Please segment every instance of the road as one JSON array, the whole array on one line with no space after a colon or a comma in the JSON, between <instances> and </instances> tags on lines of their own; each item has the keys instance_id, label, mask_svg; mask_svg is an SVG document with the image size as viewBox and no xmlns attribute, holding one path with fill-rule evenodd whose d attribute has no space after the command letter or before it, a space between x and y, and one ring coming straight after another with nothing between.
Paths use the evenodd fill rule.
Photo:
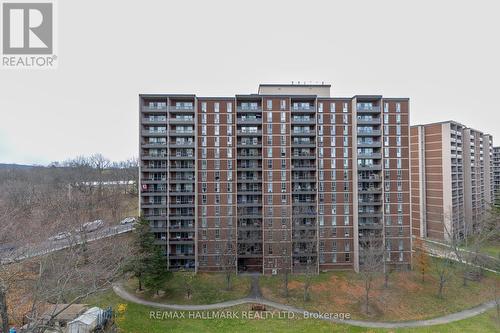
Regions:
<instances>
[{"instance_id":1,"label":"road","mask_svg":"<svg viewBox=\"0 0 500 333\"><path fill-rule=\"evenodd\" d=\"M78 244L82 244L83 242L81 235L74 235L69 238L60 240L54 240L52 241L48 240L39 244L22 247L8 253L8 255L4 258L0 258L0 264L7 264L24 260L48 254L53 252L62 250ZM87 232L87 242L92 242L101 239L111 237L130 232L135 229L133 224L126 224L124 225L117 225L101 228L92 232Z\"/></svg>"}]
</instances>

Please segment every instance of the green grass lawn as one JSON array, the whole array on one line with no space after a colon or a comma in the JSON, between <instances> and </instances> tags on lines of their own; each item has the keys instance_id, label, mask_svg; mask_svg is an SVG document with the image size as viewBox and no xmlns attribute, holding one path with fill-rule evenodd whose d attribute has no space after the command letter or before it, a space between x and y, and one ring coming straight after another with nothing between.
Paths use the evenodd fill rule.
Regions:
<instances>
[{"instance_id":1,"label":"green grass lawn","mask_svg":"<svg viewBox=\"0 0 500 333\"><path fill-rule=\"evenodd\" d=\"M495 258L500 258L500 246L499 244L489 243L481 247L482 252L494 257Z\"/></svg>"},{"instance_id":2,"label":"green grass lawn","mask_svg":"<svg viewBox=\"0 0 500 333\"><path fill-rule=\"evenodd\" d=\"M235 307L226 310L235 311L240 314L240 319L214 319L210 320L204 319L152 319L150 313L159 310L152 308L125 302L109 290L108 292L91 297L85 302L103 307L111 306L116 309L118 304L126 304L126 310L118 323L121 332L128 333L140 333L144 332L153 333L173 332L186 333L194 332L199 333L220 333L229 332L234 333L243 332L247 333L276 332L296 333L303 332L335 333L340 332L363 332L380 333L385 332L446 333L464 332L471 333L479 333L498 332L500 327L494 318L495 311L490 311L472 318L448 324L412 329L368 329L342 324L335 324L319 320L298 318L297 314L295 319L280 319L276 318L260 319L241 319L241 312L251 310L249 305ZM184 312L186 317L189 313Z\"/></svg>"},{"instance_id":3,"label":"green grass lawn","mask_svg":"<svg viewBox=\"0 0 500 333\"><path fill-rule=\"evenodd\" d=\"M123 284L125 289L139 297L144 299L162 303L185 304L208 304L221 302L246 297L250 291L250 277L233 275L232 278L232 286L231 290L226 290L225 274L219 273L200 273L196 274L193 283L192 295L189 300L186 296L186 290L184 286L186 279L186 273L180 272L175 272L163 288L164 294L157 296L152 291L137 292L138 284L137 279L132 279Z\"/></svg>"},{"instance_id":4,"label":"green grass lawn","mask_svg":"<svg viewBox=\"0 0 500 333\"><path fill-rule=\"evenodd\" d=\"M438 284L436 275L431 274L427 276L424 283L417 272L392 272L389 281L389 288L385 289L383 285L383 277L378 277L371 292L370 302L372 314L368 316L363 312L364 296L363 281L359 274L349 271L345 272L328 272L312 277L313 282L310 288L310 300L306 302L302 299L304 294L303 288L305 276L291 276L289 284L289 297L285 298L283 292L282 276L267 276L261 277L260 283L263 294L267 298L281 303L288 304L313 311L332 312L349 312L354 319L370 319L384 321L416 320L437 317L469 308L492 299L493 287L494 283L500 283L499 277L489 273L479 282L469 281L466 287L462 287L462 280L459 274L452 274L445 286L443 299L437 297Z\"/></svg>"}]
</instances>

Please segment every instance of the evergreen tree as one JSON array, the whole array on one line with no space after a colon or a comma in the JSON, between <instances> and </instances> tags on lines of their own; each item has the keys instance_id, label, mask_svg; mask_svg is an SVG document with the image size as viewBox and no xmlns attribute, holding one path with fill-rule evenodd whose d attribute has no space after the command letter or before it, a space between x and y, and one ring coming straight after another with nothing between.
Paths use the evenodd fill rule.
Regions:
<instances>
[{"instance_id":1,"label":"evergreen tree","mask_svg":"<svg viewBox=\"0 0 500 333\"><path fill-rule=\"evenodd\" d=\"M130 273L138 279L139 284L138 289L142 291L144 283L149 277L151 270L158 266L161 260L166 271L166 264L160 248L154 244L154 236L150 231L148 221L141 219L135 226L133 246L134 247L133 254L130 258L125 268L125 271ZM162 257L160 261L158 258Z\"/></svg>"}]
</instances>

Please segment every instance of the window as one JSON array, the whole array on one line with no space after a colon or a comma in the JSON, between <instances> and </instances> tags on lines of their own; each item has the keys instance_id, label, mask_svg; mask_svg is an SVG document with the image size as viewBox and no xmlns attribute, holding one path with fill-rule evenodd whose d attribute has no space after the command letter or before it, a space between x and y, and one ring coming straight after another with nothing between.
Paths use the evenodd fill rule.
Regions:
<instances>
[{"instance_id":1,"label":"window","mask_svg":"<svg viewBox=\"0 0 500 333\"><path fill-rule=\"evenodd\" d=\"M280 114L280 116L281 114L280 119L282 123L285 122L286 122L286 114L285 112L281 112Z\"/></svg>"},{"instance_id":2,"label":"window","mask_svg":"<svg viewBox=\"0 0 500 333\"><path fill-rule=\"evenodd\" d=\"M268 111L267 114L267 121L268 123L272 123L272 112Z\"/></svg>"},{"instance_id":3,"label":"window","mask_svg":"<svg viewBox=\"0 0 500 333\"><path fill-rule=\"evenodd\" d=\"M227 110L227 113L231 113L232 111L232 104L231 102L227 102L226 106ZM228 118L229 120L229 117Z\"/></svg>"},{"instance_id":4,"label":"window","mask_svg":"<svg viewBox=\"0 0 500 333\"><path fill-rule=\"evenodd\" d=\"M219 104L220 103L216 102L214 104L214 112L218 113L219 111Z\"/></svg>"},{"instance_id":5,"label":"window","mask_svg":"<svg viewBox=\"0 0 500 333\"><path fill-rule=\"evenodd\" d=\"M285 110L286 108L286 100L282 99L281 101L280 99L280 108L281 110Z\"/></svg>"},{"instance_id":6,"label":"window","mask_svg":"<svg viewBox=\"0 0 500 333\"><path fill-rule=\"evenodd\" d=\"M201 104L201 108L203 113L206 113L207 109L207 104L206 102L202 102Z\"/></svg>"},{"instance_id":7,"label":"window","mask_svg":"<svg viewBox=\"0 0 500 333\"><path fill-rule=\"evenodd\" d=\"M272 100L267 100L267 108L268 110L272 110L272 104L273 106Z\"/></svg>"}]
</instances>

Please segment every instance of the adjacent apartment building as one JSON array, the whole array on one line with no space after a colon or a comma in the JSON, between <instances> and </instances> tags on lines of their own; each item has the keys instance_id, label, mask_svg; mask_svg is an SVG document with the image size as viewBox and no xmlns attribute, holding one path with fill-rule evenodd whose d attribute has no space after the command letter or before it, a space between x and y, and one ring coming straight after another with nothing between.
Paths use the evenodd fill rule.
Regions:
<instances>
[{"instance_id":1,"label":"adjacent apartment building","mask_svg":"<svg viewBox=\"0 0 500 333\"><path fill-rule=\"evenodd\" d=\"M494 147L493 150L493 162L492 166L493 172L493 179L494 197L495 203L496 205L500 204L500 151L500 147Z\"/></svg>"},{"instance_id":2,"label":"adjacent apartment building","mask_svg":"<svg viewBox=\"0 0 500 333\"><path fill-rule=\"evenodd\" d=\"M477 224L493 201L494 196L493 165L493 140L492 136L467 127L457 122L449 121L411 127L411 147L412 209L412 229L413 235L441 240L448 240L452 237L462 238L466 235L472 233Z\"/></svg>"},{"instance_id":3,"label":"adjacent apartment building","mask_svg":"<svg viewBox=\"0 0 500 333\"><path fill-rule=\"evenodd\" d=\"M388 260L396 266L407 266L411 261L409 131L409 100L405 98L387 98L377 95L347 97L330 97L330 85L271 85L259 85L259 93L226 97L200 97L193 95L163 94L144 94L139 97L140 120L140 206L143 217L149 221L158 245L163 247L169 269L193 269L197 271L215 271L231 269L277 275L285 270L293 273L337 269L358 269L360 264L360 247L371 234L383 238Z\"/></svg>"}]
</instances>

